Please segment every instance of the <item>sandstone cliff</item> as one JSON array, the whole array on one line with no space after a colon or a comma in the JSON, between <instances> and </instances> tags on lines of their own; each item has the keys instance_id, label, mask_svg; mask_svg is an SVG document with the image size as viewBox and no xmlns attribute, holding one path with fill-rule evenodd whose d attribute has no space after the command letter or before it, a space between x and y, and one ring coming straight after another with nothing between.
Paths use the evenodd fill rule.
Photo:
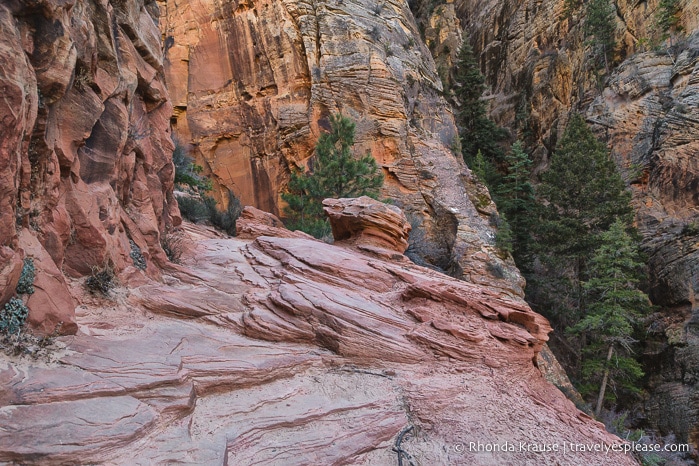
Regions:
<instances>
[{"instance_id":1,"label":"sandstone cliff","mask_svg":"<svg viewBox=\"0 0 699 466\"><path fill-rule=\"evenodd\" d=\"M462 35L469 38L477 53L490 90L487 96L492 118L526 142L538 163L537 171L544 170L572 111L583 113L600 138L608 142L615 160L632 190L644 248L649 256L651 299L664 309L649 331L659 340L647 347L646 370L652 374L650 385L653 394L646 409L651 422L663 432L675 432L699 446L699 411L696 363L699 352L696 328L699 306L695 297L699 289L699 248L697 241L699 174L696 155L699 116L696 96L699 72L699 1L679 1L678 26L683 30L663 42L657 22L658 2L616 2L616 67L609 76L599 78L590 58L591 48L583 36L585 17L581 7L567 17L563 0L551 2L482 0L474 1L454 0L443 5L430 1L415 1L413 8L436 61L448 64L455 53L453 45Z\"/></svg>"},{"instance_id":2,"label":"sandstone cliff","mask_svg":"<svg viewBox=\"0 0 699 466\"><path fill-rule=\"evenodd\" d=\"M131 239L146 259L148 275L160 273L154 263L166 260L159 241L161 233L180 219L172 194L173 177L172 144L169 133L171 109L164 81L156 4L146 1L44 1L7 1L0 4L0 144L0 279L2 305L15 288L22 257L33 257L38 270L35 293L29 298L30 321L43 332L51 333L58 322L63 322L62 332L75 333L74 304L62 274L75 277L91 273L92 268L112 267L119 271L131 265Z\"/></svg>"},{"instance_id":3,"label":"sandstone cliff","mask_svg":"<svg viewBox=\"0 0 699 466\"><path fill-rule=\"evenodd\" d=\"M471 282L485 284L521 297L523 282L512 261L500 258L494 247L494 232L488 221L496 213L487 191L477 184L461 160L449 150L455 144L456 130L450 108L441 96L442 85L430 54L420 39L416 24L406 2L388 1L374 4L356 0L310 2L298 1L259 0L247 2L161 2L167 84L173 98L175 131L215 181L218 198L225 201L224 189L231 188L243 202L276 214L280 208L280 192L284 189L290 170L303 166L311 155L320 131L328 127L328 114L340 112L357 122L357 153L371 152L387 176L383 195L395 201L426 230L431 245L428 260Z\"/></svg>"},{"instance_id":4,"label":"sandstone cliff","mask_svg":"<svg viewBox=\"0 0 699 466\"><path fill-rule=\"evenodd\" d=\"M493 464L636 465L631 456L588 452L547 454L519 450L518 442L554 445L566 442L608 445L622 442L580 411L543 377L532 361L551 331L547 321L523 303L413 264L399 252L404 249L408 222L399 210L361 200L329 203L339 243L331 245L280 228L279 219L247 207L236 238L223 238L211 230L185 224L182 265L170 268L161 281L115 291L110 301L84 296L78 313L79 335L63 338L50 363L11 359L0 364L0 380L6 388L0 394L0 461L27 464L161 464L168 463L249 465L332 464L396 465L397 453L392 450L405 428L412 426L399 445L414 464ZM507 442L518 447L515 453L469 452L468 442Z\"/></svg>"}]
</instances>

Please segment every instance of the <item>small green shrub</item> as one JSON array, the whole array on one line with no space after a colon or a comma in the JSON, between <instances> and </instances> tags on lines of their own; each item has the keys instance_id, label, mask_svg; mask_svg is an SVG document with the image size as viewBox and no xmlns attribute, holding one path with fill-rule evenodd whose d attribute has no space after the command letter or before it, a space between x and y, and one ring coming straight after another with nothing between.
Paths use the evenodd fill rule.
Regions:
<instances>
[{"instance_id":1,"label":"small green shrub","mask_svg":"<svg viewBox=\"0 0 699 466\"><path fill-rule=\"evenodd\" d=\"M16 292L19 294L25 294L32 295L35 291L33 284L35 279L35 268L34 264L33 259L28 257L24 259L24 262L19 281L16 288Z\"/></svg>"},{"instance_id":2,"label":"small green shrub","mask_svg":"<svg viewBox=\"0 0 699 466\"><path fill-rule=\"evenodd\" d=\"M177 199L182 216L193 223L208 223L222 230L231 236L235 236L236 232L236 222L242 211L242 205L239 199L229 189L228 194L228 208L224 211L219 210L216 201L212 196L202 195L198 197L192 196L178 196Z\"/></svg>"},{"instance_id":3,"label":"small green shrub","mask_svg":"<svg viewBox=\"0 0 699 466\"><path fill-rule=\"evenodd\" d=\"M690 222L684 225L682 229L681 234L684 236L695 236L699 235L699 222L695 221L694 222Z\"/></svg>"},{"instance_id":4,"label":"small green shrub","mask_svg":"<svg viewBox=\"0 0 699 466\"><path fill-rule=\"evenodd\" d=\"M85 285L92 294L99 293L105 296L109 295L110 290L116 287L117 283L115 274L112 265L106 265L102 268L92 267L92 275L86 279Z\"/></svg>"},{"instance_id":5,"label":"small green shrub","mask_svg":"<svg viewBox=\"0 0 699 466\"><path fill-rule=\"evenodd\" d=\"M14 334L19 333L20 330L24 325L28 316L28 309L24 304L20 298L11 298L5 305L0 313L0 332L6 334Z\"/></svg>"},{"instance_id":6,"label":"small green shrub","mask_svg":"<svg viewBox=\"0 0 699 466\"><path fill-rule=\"evenodd\" d=\"M175 148L173 152L173 163L175 167L175 183L199 190L206 191L211 191L212 187L211 181L205 176L201 175L203 167L194 163L193 159L188 154L185 146L175 139Z\"/></svg>"},{"instance_id":7,"label":"small green shrub","mask_svg":"<svg viewBox=\"0 0 699 466\"><path fill-rule=\"evenodd\" d=\"M193 223L199 223L209 219L209 212L207 206L200 197L192 196L176 196L181 216Z\"/></svg>"},{"instance_id":8,"label":"small green shrub","mask_svg":"<svg viewBox=\"0 0 699 466\"><path fill-rule=\"evenodd\" d=\"M681 10L680 0L660 0L656 14L656 23L659 29L666 33L672 30L678 31L681 29L680 24L680 19L679 15Z\"/></svg>"},{"instance_id":9,"label":"small green shrub","mask_svg":"<svg viewBox=\"0 0 699 466\"><path fill-rule=\"evenodd\" d=\"M132 239L129 239L131 249L130 256L133 262L134 266L141 270L145 270L147 266L146 258L144 257L140 248Z\"/></svg>"}]
</instances>

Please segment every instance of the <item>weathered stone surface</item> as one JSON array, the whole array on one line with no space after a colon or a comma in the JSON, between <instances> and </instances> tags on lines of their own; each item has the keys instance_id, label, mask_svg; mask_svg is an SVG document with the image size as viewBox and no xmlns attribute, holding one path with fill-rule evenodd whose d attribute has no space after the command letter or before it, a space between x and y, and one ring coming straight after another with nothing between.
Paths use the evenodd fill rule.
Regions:
<instances>
[{"instance_id":1,"label":"weathered stone surface","mask_svg":"<svg viewBox=\"0 0 699 466\"><path fill-rule=\"evenodd\" d=\"M543 377L533 362L551 330L546 320L521 303L480 286L457 280L406 261L363 254L355 248L308 239L251 235L257 239L221 238L202 227L185 225L182 264L168 269L161 282L149 282L126 293L116 290L110 302L84 296L76 314L80 332L75 337L63 337L54 357L61 364L0 357L0 425L0 461L27 464L161 464L177 462L196 464L338 464L395 465L397 454L391 450L399 433L410 424L416 429L405 437L401 447L421 464L550 464L635 465L632 456L579 453L549 457L529 451L499 454L470 452L459 447L466 442L611 443L622 442L582 413Z\"/></svg>"},{"instance_id":2,"label":"weathered stone surface","mask_svg":"<svg viewBox=\"0 0 699 466\"><path fill-rule=\"evenodd\" d=\"M173 172L169 126L171 107L164 87L156 4L151 1L121 2L47 1L3 3L0 7L0 85L3 97L0 107L0 235L0 247L17 248L17 234L20 230L36 237L57 268L73 276L87 275L92 269L110 263L119 271L131 264L129 237L139 245L150 265L146 272L153 276L159 272L152 262L165 260L159 241L161 232L180 220L172 196Z\"/></svg>"},{"instance_id":3,"label":"weathered stone surface","mask_svg":"<svg viewBox=\"0 0 699 466\"><path fill-rule=\"evenodd\" d=\"M348 199L327 199L323 201L324 210L330 221L334 238L336 242L353 244L359 247L376 247L396 251L402 254L408 247L408 239L411 227L402 211L398 208L375 200L366 196L358 198Z\"/></svg>"},{"instance_id":4,"label":"weathered stone surface","mask_svg":"<svg viewBox=\"0 0 699 466\"><path fill-rule=\"evenodd\" d=\"M453 9L449 4L434 8L434 2L418 1L413 7L437 62L448 63L457 53L450 45L462 35L470 38L489 86L486 96L492 117L525 141L535 158L537 172L545 169L572 111L583 113L601 140L606 140L621 171L632 191L644 248L649 257L651 299L664 308L654 325L648 348L646 373L652 374L649 389L659 388L659 399L649 401L649 419L665 433L674 430L682 440L696 438L699 413L689 399L697 396L697 374L690 362L699 351L696 346L697 293L699 282L697 240L693 227L699 220L697 192L699 184L697 110L699 38L699 1L679 2L679 26L684 30L663 41L656 21L660 1L638 2L616 1L615 40L617 45L610 71L601 82L597 77L604 67L593 63L591 46L584 36L585 22L584 8L575 8L570 16L565 15L566 1L549 2L485 0L471 1L455 0ZM667 410L654 408L668 402L670 393L678 394L677 404ZM678 416L673 413L688 409L686 415ZM451 19L452 9L459 21ZM678 332L688 335L678 340Z\"/></svg>"},{"instance_id":5,"label":"weathered stone surface","mask_svg":"<svg viewBox=\"0 0 699 466\"><path fill-rule=\"evenodd\" d=\"M292 232L286 229L281 220L274 215L270 213L262 211L251 206L245 206L242 211L240 216L236 222L236 236L245 239L253 239L259 236L295 237L308 239L312 237L300 231Z\"/></svg>"},{"instance_id":6,"label":"weathered stone surface","mask_svg":"<svg viewBox=\"0 0 699 466\"><path fill-rule=\"evenodd\" d=\"M595 99L587 113L588 118L608 140L614 157L629 182L633 192L639 230L643 236L643 247L649 258L650 294L653 303L664 307L655 319L647 353L651 395L647 405L649 420L664 433L674 432L680 440L699 444L699 334L696 323L699 319L699 221L699 137L699 33L695 33L680 46L666 54L647 52L629 58L613 73L602 95Z\"/></svg>"},{"instance_id":7,"label":"weathered stone surface","mask_svg":"<svg viewBox=\"0 0 699 466\"><path fill-rule=\"evenodd\" d=\"M321 132L329 129L329 114L340 112L356 122L356 154L371 153L386 175L382 196L393 199L410 217L417 218L431 246L426 261L469 281L482 283L521 297L524 283L512 261L498 257L488 212L477 210L469 194L478 191L476 179L452 151L457 133L451 110L441 95L442 83L406 2L391 0L372 6L362 0L297 1L257 0L243 4L228 4L208 0L192 3L161 1L161 29L165 38L165 74L173 98L175 131L214 180L216 197L225 201L229 187L244 203L278 215L282 207L280 195L289 179L290 169L306 166ZM492 205L486 189L478 204Z\"/></svg>"},{"instance_id":8,"label":"weathered stone surface","mask_svg":"<svg viewBox=\"0 0 699 466\"><path fill-rule=\"evenodd\" d=\"M19 245L28 257L33 259L35 270L34 293L29 296L26 304L29 309L27 324L39 335L51 335L55 333L62 335L76 334L78 328L75 319L75 310L76 304L69 290L63 274L56 266L51 257L35 237L26 230L20 232Z\"/></svg>"},{"instance_id":9,"label":"weathered stone surface","mask_svg":"<svg viewBox=\"0 0 699 466\"><path fill-rule=\"evenodd\" d=\"M23 265L22 256L8 247L0 247L0 308L14 296L16 287L20 278Z\"/></svg>"}]
</instances>

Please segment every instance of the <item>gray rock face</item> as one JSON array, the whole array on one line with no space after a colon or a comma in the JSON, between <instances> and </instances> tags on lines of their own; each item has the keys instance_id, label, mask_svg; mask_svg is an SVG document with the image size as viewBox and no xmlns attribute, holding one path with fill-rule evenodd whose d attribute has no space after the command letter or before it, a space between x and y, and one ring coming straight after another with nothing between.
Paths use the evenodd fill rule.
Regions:
<instances>
[{"instance_id":1,"label":"gray rock face","mask_svg":"<svg viewBox=\"0 0 699 466\"><path fill-rule=\"evenodd\" d=\"M651 327L658 344L649 344L646 355L651 397L647 406L650 420L664 432L675 432L681 440L699 444L699 300L699 232L699 146L699 32L666 53L648 52L636 55L625 61L612 75L602 95L594 100L587 113L588 120L596 124L600 134L608 139L614 157L630 185L637 214L638 227L643 237L643 247L649 258L650 294L653 303L663 307Z\"/></svg>"},{"instance_id":2,"label":"gray rock face","mask_svg":"<svg viewBox=\"0 0 699 466\"><path fill-rule=\"evenodd\" d=\"M653 374L649 384L654 395L648 406L649 419L664 432L673 431L699 446L697 396L697 336L699 275L699 112L699 0L682 1L678 19L687 36L676 35L660 45L660 52L645 51L647 42L659 36L655 24L659 2L616 2L617 67L599 87L590 58L590 49L582 35L585 19L581 9L566 17L564 1L545 2L496 0L455 1L453 8L459 22L438 19L453 9L447 4L441 12L428 1L417 1L415 10L438 62L450 59L456 52L445 44L461 35L469 36L490 87L488 98L492 118L524 139L533 151L539 170L544 169L572 111L583 113L601 140L607 140L614 157L633 194L638 226L643 236L643 247L649 257L650 295L654 303L664 307L650 330L655 333L647 350L647 372Z\"/></svg>"}]
</instances>

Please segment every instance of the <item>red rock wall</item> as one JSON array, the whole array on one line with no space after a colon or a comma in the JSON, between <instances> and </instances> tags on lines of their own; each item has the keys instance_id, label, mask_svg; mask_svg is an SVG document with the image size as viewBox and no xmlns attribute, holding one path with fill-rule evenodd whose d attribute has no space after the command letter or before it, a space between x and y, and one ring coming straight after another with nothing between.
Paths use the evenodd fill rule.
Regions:
<instances>
[{"instance_id":1,"label":"red rock wall","mask_svg":"<svg viewBox=\"0 0 699 466\"><path fill-rule=\"evenodd\" d=\"M90 273L92 268L111 264L118 272L131 264L129 238L140 247L148 263L147 274L158 275L157 263L166 259L158 241L163 231L179 221L179 212L171 194L173 185L172 144L169 132L169 121L172 110L164 84L157 6L150 1L9 1L0 5L0 160L0 251L9 264L26 255L35 257L39 275L36 281L46 283L31 299L38 300L40 292L45 293L43 305L71 315L71 299L60 271L75 278ZM13 289L12 279L7 281L4 291ZM10 276L3 267L0 276ZM63 297L57 301L50 299L58 294ZM46 274L56 280L44 280Z\"/></svg>"},{"instance_id":2,"label":"red rock wall","mask_svg":"<svg viewBox=\"0 0 699 466\"><path fill-rule=\"evenodd\" d=\"M406 2L389 1L378 4L355 0L313 2L266 0L224 3L207 0L198 2L161 1L161 29L165 38L165 67L167 83L173 97L175 130L183 141L190 144L196 158L215 181L216 196L225 202L224 190L230 187L243 202L273 213L280 212L280 197L292 168L303 166L311 155L319 133L328 125L328 115L340 111L357 123L355 150L359 153L371 152L386 174L383 196L394 199L409 214L423 219L427 234L439 247L435 248L442 267L469 281L486 284L516 295L522 295L523 282L512 261L500 259L494 247L494 233L487 220L495 210L489 196L473 179L461 159L450 151L457 133L451 110L441 95L442 85L433 61L422 41Z\"/></svg>"}]
</instances>

